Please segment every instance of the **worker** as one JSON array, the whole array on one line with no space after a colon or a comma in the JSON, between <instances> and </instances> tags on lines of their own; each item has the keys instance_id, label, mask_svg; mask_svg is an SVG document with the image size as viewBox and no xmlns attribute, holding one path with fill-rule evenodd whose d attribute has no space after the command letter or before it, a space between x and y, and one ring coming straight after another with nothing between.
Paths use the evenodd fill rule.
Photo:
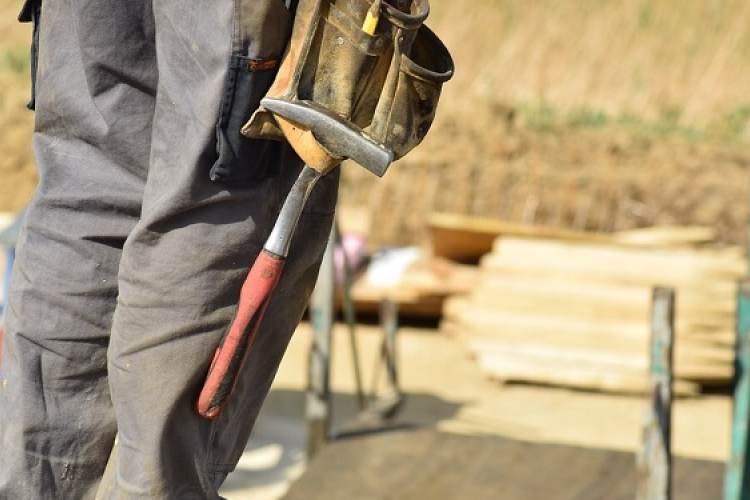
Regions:
<instances>
[{"instance_id":1,"label":"worker","mask_svg":"<svg viewBox=\"0 0 750 500\"><path fill-rule=\"evenodd\" d=\"M19 241L9 297L0 373L0 500L174 499L217 499L220 486L239 459L284 352L308 301L332 224L338 190L338 168L319 181L302 214L283 273L229 404L219 419L207 420L193 406L214 352L233 317L242 284L303 164L284 142L245 139L239 131L271 83L291 31L293 15L283 0L160 0L27 0L20 19L35 21L34 149L40 182L28 209Z\"/></svg>"}]
</instances>

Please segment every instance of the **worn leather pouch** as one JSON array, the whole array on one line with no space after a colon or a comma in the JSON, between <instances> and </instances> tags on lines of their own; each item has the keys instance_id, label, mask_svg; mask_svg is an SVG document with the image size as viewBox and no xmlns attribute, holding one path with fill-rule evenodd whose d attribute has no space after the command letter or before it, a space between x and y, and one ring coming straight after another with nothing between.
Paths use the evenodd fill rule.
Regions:
<instances>
[{"instance_id":1,"label":"worn leather pouch","mask_svg":"<svg viewBox=\"0 0 750 500\"><path fill-rule=\"evenodd\" d=\"M380 2L377 26L371 34L363 29L373 0L300 0L291 39L276 77L265 97L292 102L310 102L344 120L353 127L393 152L394 159L402 157L424 138L434 117L442 85L453 75L453 62L447 49L434 33L423 25L429 11L428 0L399 0ZM254 138L285 139L273 114L261 106L241 130L244 135Z\"/></svg>"}]
</instances>

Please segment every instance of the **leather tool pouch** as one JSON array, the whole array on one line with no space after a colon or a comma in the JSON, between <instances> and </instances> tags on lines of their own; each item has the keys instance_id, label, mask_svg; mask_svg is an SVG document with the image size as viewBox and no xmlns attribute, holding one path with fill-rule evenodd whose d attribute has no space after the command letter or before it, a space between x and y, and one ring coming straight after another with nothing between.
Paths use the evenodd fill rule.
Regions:
<instances>
[{"instance_id":1,"label":"leather tool pouch","mask_svg":"<svg viewBox=\"0 0 750 500\"><path fill-rule=\"evenodd\" d=\"M435 34L423 25L429 11L428 0L393 0L380 3L379 20L373 35L362 30L373 0L300 0L291 39L278 73L266 97L292 102L312 102L343 119L374 141L391 150L395 159L402 157L422 141L432 123L443 83L451 78L454 68L449 52ZM242 131L247 137L284 139L272 113L261 107L246 124Z\"/></svg>"},{"instance_id":2,"label":"leather tool pouch","mask_svg":"<svg viewBox=\"0 0 750 500\"><path fill-rule=\"evenodd\" d=\"M390 103L380 106L374 116L369 134L378 141L387 145L394 151L394 160L403 157L423 140L429 130L434 118L443 83L449 80L453 73L453 62L446 48L438 38L430 29L423 25L418 30L409 54L401 54L394 85L388 89L389 94L382 97L391 99Z\"/></svg>"}]
</instances>

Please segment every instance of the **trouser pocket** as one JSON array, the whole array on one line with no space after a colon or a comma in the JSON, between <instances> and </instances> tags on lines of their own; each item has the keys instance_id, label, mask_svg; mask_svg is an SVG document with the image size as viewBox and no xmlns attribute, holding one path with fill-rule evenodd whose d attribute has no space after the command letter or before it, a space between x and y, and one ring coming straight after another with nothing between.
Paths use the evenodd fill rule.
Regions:
<instances>
[{"instance_id":1,"label":"trouser pocket","mask_svg":"<svg viewBox=\"0 0 750 500\"><path fill-rule=\"evenodd\" d=\"M18 17L19 22L24 23L33 23L30 66L31 74L31 95L29 101L26 108L34 110L35 106L36 77L38 61L39 33L39 23L41 11L41 0L26 0Z\"/></svg>"},{"instance_id":2,"label":"trouser pocket","mask_svg":"<svg viewBox=\"0 0 750 500\"><path fill-rule=\"evenodd\" d=\"M240 129L258 107L260 101L272 82L277 64L275 60L253 59L235 52L231 58L221 109L216 129L218 158L211 169L210 176L213 181L240 184L269 176L272 172L274 165L278 164L281 144L277 142L261 139L250 139L240 134Z\"/></svg>"},{"instance_id":3,"label":"trouser pocket","mask_svg":"<svg viewBox=\"0 0 750 500\"><path fill-rule=\"evenodd\" d=\"M241 134L241 128L259 106L260 100L267 92L276 74L279 59L284 51L290 32L292 16L282 0L234 0L235 13L231 56L220 113L216 129L218 157L210 171L210 177L214 181L236 185L240 185L274 175L278 169L282 145L266 139L251 139Z\"/></svg>"}]
</instances>

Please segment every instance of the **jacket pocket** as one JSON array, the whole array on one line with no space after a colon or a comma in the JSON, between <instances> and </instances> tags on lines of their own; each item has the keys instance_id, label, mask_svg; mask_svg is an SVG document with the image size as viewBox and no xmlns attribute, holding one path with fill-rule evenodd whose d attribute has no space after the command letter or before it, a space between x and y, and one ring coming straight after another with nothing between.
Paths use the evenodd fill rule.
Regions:
<instances>
[{"instance_id":1,"label":"jacket pocket","mask_svg":"<svg viewBox=\"0 0 750 500\"><path fill-rule=\"evenodd\" d=\"M239 131L259 105L260 101L267 91L271 84L276 72L277 61L273 59L255 59L235 52L231 57L230 65L223 95L222 104L216 129L218 158L210 170L210 177L213 181L237 185L261 179L273 175L278 165L282 145L275 141L247 138Z\"/></svg>"},{"instance_id":2,"label":"jacket pocket","mask_svg":"<svg viewBox=\"0 0 750 500\"><path fill-rule=\"evenodd\" d=\"M31 96L26 108L33 110L35 106L36 74L37 72L39 39L39 23L41 11L41 6L42 0L25 0L24 4L18 17L19 22L24 23L33 22L31 49L31 62L30 66L31 72Z\"/></svg>"}]
</instances>

